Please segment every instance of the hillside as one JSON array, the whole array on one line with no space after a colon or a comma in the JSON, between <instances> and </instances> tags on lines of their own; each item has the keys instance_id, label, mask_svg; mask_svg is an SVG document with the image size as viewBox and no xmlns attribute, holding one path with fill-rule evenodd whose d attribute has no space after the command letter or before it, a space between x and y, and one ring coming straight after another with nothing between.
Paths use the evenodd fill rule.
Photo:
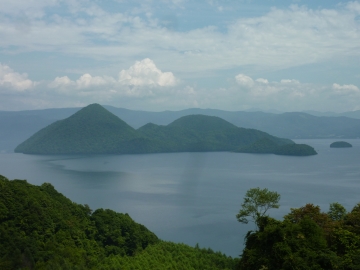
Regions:
<instances>
[{"instance_id":1,"label":"hillside","mask_svg":"<svg viewBox=\"0 0 360 270\"><path fill-rule=\"evenodd\" d=\"M262 138L266 138L273 143L277 145L293 144L292 140L277 138L259 130L240 128L218 117L201 115L191 115L189 116L185 116L178 119L166 126L158 126L154 124L148 124L138 129L141 134L146 137L158 141L162 141L167 148L165 152L176 151L234 151L240 147L249 145Z\"/></svg>"},{"instance_id":2,"label":"hillside","mask_svg":"<svg viewBox=\"0 0 360 270\"><path fill-rule=\"evenodd\" d=\"M239 127L257 129L279 137L296 139L329 138L356 138L360 137L360 119L349 118L352 114L347 114L327 115L330 117L321 117L299 112L277 114L260 112L228 111L209 109L190 109L178 111L168 111L158 112L138 111L112 107L113 106L103 106L109 111L136 129L143 126L148 123L153 123L157 125L167 125L179 118L188 115L200 114L219 117ZM54 109L23 111L0 111L0 151L8 152L12 152L15 147L39 130L58 120L63 120L82 108L64 108L62 109Z\"/></svg>"},{"instance_id":3,"label":"hillside","mask_svg":"<svg viewBox=\"0 0 360 270\"><path fill-rule=\"evenodd\" d=\"M92 104L77 112L65 120L61 120L54 123L39 131L15 148L15 152L34 154L83 154L106 153L117 153L122 150L121 147L123 143L138 138L136 131L131 127L114 115L109 112L101 106L97 104Z\"/></svg>"},{"instance_id":4,"label":"hillside","mask_svg":"<svg viewBox=\"0 0 360 270\"><path fill-rule=\"evenodd\" d=\"M176 120L167 126L158 126L154 124L148 124L136 130L98 104L92 104L82 109L66 119L58 121L39 131L15 148L15 152L30 154L127 154L173 152L216 151L234 151L240 147L247 146L260 139L265 138L279 146L290 144L294 144L291 140L278 138L257 130L240 128L218 117L199 115L185 116Z\"/></svg>"},{"instance_id":5,"label":"hillside","mask_svg":"<svg viewBox=\"0 0 360 270\"><path fill-rule=\"evenodd\" d=\"M92 211L88 205L76 204L55 190L51 184L45 183L40 186L31 185L24 180L10 180L0 175L0 269L6 270L19 269L148 269L234 269L238 260L208 249L195 248L182 244L161 241L144 226L133 221L128 214L117 213L108 209L99 209Z\"/></svg>"}]
</instances>

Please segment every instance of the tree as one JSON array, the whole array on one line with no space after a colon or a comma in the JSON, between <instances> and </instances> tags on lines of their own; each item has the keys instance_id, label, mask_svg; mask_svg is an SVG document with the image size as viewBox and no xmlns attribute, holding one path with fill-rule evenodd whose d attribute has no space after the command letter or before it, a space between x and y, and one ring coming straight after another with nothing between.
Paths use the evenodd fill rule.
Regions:
<instances>
[{"instance_id":1,"label":"tree","mask_svg":"<svg viewBox=\"0 0 360 270\"><path fill-rule=\"evenodd\" d=\"M335 221L339 221L344 219L347 213L346 209L340 204L336 202L330 204L330 208L328 214L328 215L331 219Z\"/></svg>"},{"instance_id":2,"label":"tree","mask_svg":"<svg viewBox=\"0 0 360 270\"><path fill-rule=\"evenodd\" d=\"M267 211L272 208L279 208L280 193L269 191L267 188L263 189L258 188L253 188L247 191L244 199L244 203L241 206L241 208L236 216L239 222L247 224L249 222L248 217L250 217L252 222L253 221L256 225L259 229L259 223L262 217L264 217Z\"/></svg>"}]
</instances>

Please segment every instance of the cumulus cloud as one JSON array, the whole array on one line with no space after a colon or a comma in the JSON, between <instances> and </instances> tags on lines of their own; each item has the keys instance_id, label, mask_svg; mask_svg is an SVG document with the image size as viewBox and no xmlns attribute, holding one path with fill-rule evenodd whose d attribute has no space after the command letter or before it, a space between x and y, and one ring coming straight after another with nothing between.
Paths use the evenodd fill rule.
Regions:
<instances>
[{"instance_id":1,"label":"cumulus cloud","mask_svg":"<svg viewBox=\"0 0 360 270\"><path fill-rule=\"evenodd\" d=\"M174 93L173 87L177 85L178 81L172 72L163 72L157 68L154 62L148 58L138 61L128 69L120 71L118 80L110 76L93 76L88 73L84 74L75 80L71 80L68 76L57 77L51 82L47 84L49 88L57 89L60 92L70 95L89 95L90 91L94 96L103 94L110 96L141 97L164 95Z\"/></svg>"},{"instance_id":2,"label":"cumulus cloud","mask_svg":"<svg viewBox=\"0 0 360 270\"><path fill-rule=\"evenodd\" d=\"M335 93L340 94L360 94L360 89L356 86L351 84L347 85L340 85L336 83L333 84L333 89Z\"/></svg>"},{"instance_id":3,"label":"cumulus cloud","mask_svg":"<svg viewBox=\"0 0 360 270\"><path fill-rule=\"evenodd\" d=\"M250 77L246 75L242 74L238 74L235 78L237 83L242 86L247 87L252 87L254 84L254 80Z\"/></svg>"},{"instance_id":4,"label":"cumulus cloud","mask_svg":"<svg viewBox=\"0 0 360 270\"><path fill-rule=\"evenodd\" d=\"M177 84L177 81L175 77L172 72L163 72L157 68L154 62L151 59L147 58L140 61L136 61L136 63L127 70L122 70L119 74L119 82L124 85L145 86L173 86Z\"/></svg>"},{"instance_id":5,"label":"cumulus cloud","mask_svg":"<svg viewBox=\"0 0 360 270\"><path fill-rule=\"evenodd\" d=\"M13 71L9 66L0 64L0 86L6 88L7 88L18 91L24 91L33 87L35 84L34 82L27 78L29 76L25 73L21 74Z\"/></svg>"}]
</instances>

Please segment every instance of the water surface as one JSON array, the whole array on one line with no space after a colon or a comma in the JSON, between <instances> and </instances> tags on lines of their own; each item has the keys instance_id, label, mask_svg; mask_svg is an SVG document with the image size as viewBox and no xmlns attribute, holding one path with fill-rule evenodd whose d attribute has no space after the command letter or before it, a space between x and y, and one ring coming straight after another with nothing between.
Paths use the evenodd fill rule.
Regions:
<instances>
[{"instance_id":1,"label":"water surface","mask_svg":"<svg viewBox=\"0 0 360 270\"><path fill-rule=\"evenodd\" d=\"M44 156L15 154L0 154L0 173L10 179L24 179L33 184L39 185L45 182L51 182L57 190L77 203L88 204L92 209L109 208L119 212L128 213L136 221L144 225L163 239L184 243L194 246L197 242L202 247L210 247L232 256L238 256L243 248L243 238L247 231L254 228L253 224L245 225L238 223L235 216L239 209L246 191L254 187L268 188L281 194L280 209L271 211L270 215L279 219L292 208L300 207L310 202L320 206L326 212L331 202L339 202L349 210L360 201L360 140L345 140L352 144L354 148L342 149L328 148L332 140L297 140L298 143L306 143L314 147L319 154L315 156L301 157L278 156L269 154L249 154L222 152L212 153L187 153L127 155L68 156Z\"/></svg>"}]
</instances>

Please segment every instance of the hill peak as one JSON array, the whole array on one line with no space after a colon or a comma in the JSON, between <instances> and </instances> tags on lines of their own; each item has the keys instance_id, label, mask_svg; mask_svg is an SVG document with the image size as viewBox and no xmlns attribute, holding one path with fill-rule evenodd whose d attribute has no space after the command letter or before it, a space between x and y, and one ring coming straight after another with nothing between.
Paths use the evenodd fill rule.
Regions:
<instances>
[{"instance_id":1,"label":"hill peak","mask_svg":"<svg viewBox=\"0 0 360 270\"><path fill-rule=\"evenodd\" d=\"M172 127L180 127L193 130L197 130L208 131L217 130L228 129L237 128L236 126L230 123L223 119L216 116L210 116L198 114L196 115L192 115L184 116L174 121L167 126Z\"/></svg>"}]
</instances>

